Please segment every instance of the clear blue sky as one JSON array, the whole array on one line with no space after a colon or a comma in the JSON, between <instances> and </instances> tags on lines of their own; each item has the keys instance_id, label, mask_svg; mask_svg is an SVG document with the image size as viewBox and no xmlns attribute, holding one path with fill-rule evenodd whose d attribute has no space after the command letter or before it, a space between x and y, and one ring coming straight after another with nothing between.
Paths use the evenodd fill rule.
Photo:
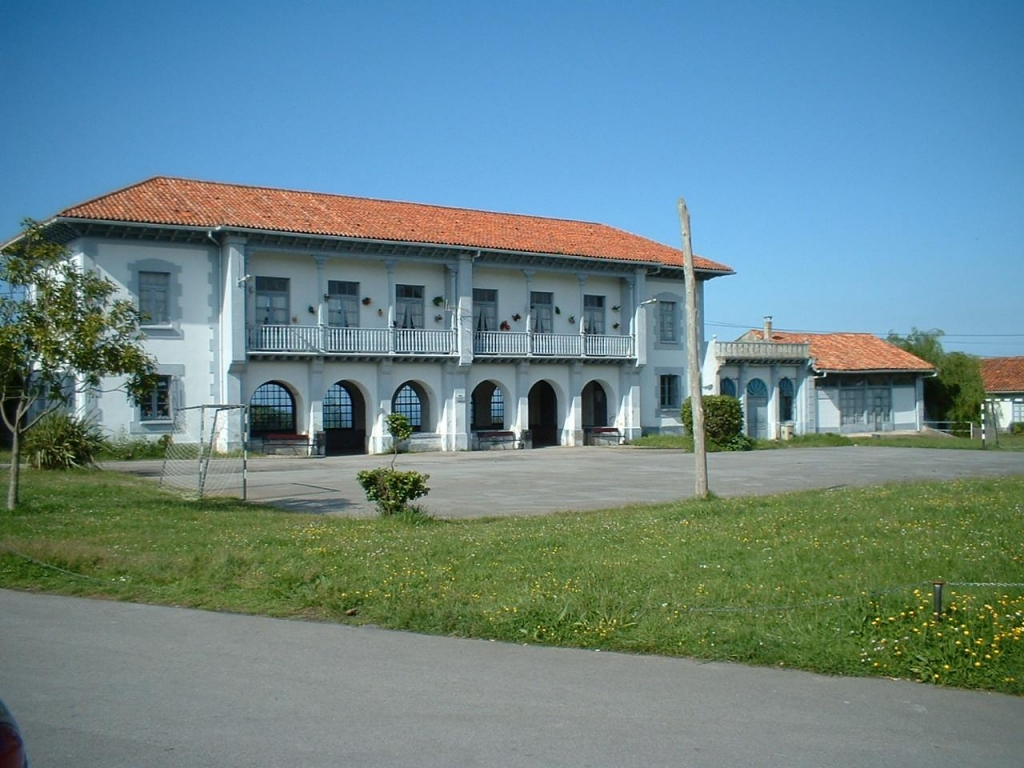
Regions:
<instances>
[{"instance_id":1,"label":"clear blue sky","mask_svg":"<svg viewBox=\"0 0 1024 768\"><path fill-rule=\"evenodd\" d=\"M0 19L0 103L0 239L15 234L21 217L46 218L63 208L154 175L170 175L603 222L678 247L677 198L687 198L696 252L735 268L737 275L712 281L705 292L707 332L728 340L771 313L778 329L907 333L911 327L944 329L946 347L984 355L1024 355L1024 4L1021 0L804 2L433 2L311 2L6 0Z\"/></svg>"}]
</instances>

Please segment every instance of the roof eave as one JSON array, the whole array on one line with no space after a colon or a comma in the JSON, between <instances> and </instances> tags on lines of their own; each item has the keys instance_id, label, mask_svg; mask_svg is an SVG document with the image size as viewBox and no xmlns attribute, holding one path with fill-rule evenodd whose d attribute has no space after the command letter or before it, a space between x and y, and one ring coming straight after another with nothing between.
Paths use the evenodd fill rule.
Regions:
<instances>
[{"instance_id":1,"label":"roof eave","mask_svg":"<svg viewBox=\"0 0 1024 768\"><path fill-rule=\"evenodd\" d=\"M65 226L74 231L77 224L96 226L135 228L188 232L212 236L216 234L234 233L242 235L289 236L334 242L366 243L376 245L390 245L399 244L405 247L447 250L465 253L489 253L525 257L542 257L578 260L583 262L612 264L631 269L640 267L656 272L682 272L682 268L646 260L635 260L579 254L518 250L436 242L373 238L350 235L337 235L289 230L266 229L223 224L189 225L106 219L92 219L57 215L41 223L46 228L56 228ZM732 269L717 270L698 267L694 270L706 280L736 273ZM73 237L63 238L65 243L72 241ZM20 233L11 243L21 238ZM88 236L77 232L76 236Z\"/></svg>"}]
</instances>

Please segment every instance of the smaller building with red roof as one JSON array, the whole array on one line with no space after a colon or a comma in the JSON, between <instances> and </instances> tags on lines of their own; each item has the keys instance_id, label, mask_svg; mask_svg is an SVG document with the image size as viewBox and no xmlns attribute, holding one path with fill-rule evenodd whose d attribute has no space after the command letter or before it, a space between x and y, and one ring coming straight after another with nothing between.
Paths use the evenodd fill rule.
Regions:
<instances>
[{"instance_id":1,"label":"smaller building with red roof","mask_svg":"<svg viewBox=\"0 0 1024 768\"><path fill-rule=\"evenodd\" d=\"M921 430L923 426L923 379L936 373L931 364L870 333L810 333L773 330L771 318L766 316L763 329L751 330L732 342L711 341L707 348L701 382L706 393L738 396L744 408L745 431L751 437L770 439L797 434L828 433L847 434Z\"/></svg>"},{"instance_id":2,"label":"smaller building with red roof","mask_svg":"<svg viewBox=\"0 0 1024 768\"><path fill-rule=\"evenodd\" d=\"M997 429L1010 430L1013 424L1024 424L1024 356L985 358L981 359L981 372L987 398L995 405L994 412L997 422Z\"/></svg>"}]
</instances>

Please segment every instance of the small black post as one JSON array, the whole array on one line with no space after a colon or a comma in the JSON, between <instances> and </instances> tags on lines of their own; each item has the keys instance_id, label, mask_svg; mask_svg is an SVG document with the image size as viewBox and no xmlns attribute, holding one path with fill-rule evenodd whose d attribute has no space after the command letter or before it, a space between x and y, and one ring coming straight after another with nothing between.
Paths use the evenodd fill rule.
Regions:
<instances>
[{"instance_id":1,"label":"small black post","mask_svg":"<svg viewBox=\"0 0 1024 768\"><path fill-rule=\"evenodd\" d=\"M945 582L942 580L935 580L932 585L933 589L933 611L936 618L942 617L942 593Z\"/></svg>"}]
</instances>

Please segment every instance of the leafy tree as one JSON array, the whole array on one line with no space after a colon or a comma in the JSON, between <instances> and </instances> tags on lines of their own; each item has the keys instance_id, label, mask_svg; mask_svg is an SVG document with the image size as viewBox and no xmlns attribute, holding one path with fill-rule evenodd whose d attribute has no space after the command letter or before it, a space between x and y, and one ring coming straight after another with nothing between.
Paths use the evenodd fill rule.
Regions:
<instances>
[{"instance_id":1,"label":"leafy tree","mask_svg":"<svg viewBox=\"0 0 1024 768\"><path fill-rule=\"evenodd\" d=\"M924 381L925 409L929 419L956 422L979 422L981 410L985 395L979 360L975 357L961 352L944 352L941 342L943 331L936 329L925 331L914 328L905 338L891 331L886 340L936 367L937 375Z\"/></svg>"},{"instance_id":2,"label":"leafy tree","mask_svg":"<svg viewBox=\"0 0 1024 768\"><path fill-rule=\"evenodd\" d=\"M6 509L13 510L18 502L22 440L27 430L50 413L67 406L79 392L98 389L104 377L124 376L126 394L137 402L156 385L154 360L143 351L139 312L129 300L115 298L118 287L108 279L76 265L65 248L48 237L44 225L26 219L24 233L3 249L0 261L0 280L5 288L0 294L0 413L13 438Z\"/></svg>"}]
</instances>

